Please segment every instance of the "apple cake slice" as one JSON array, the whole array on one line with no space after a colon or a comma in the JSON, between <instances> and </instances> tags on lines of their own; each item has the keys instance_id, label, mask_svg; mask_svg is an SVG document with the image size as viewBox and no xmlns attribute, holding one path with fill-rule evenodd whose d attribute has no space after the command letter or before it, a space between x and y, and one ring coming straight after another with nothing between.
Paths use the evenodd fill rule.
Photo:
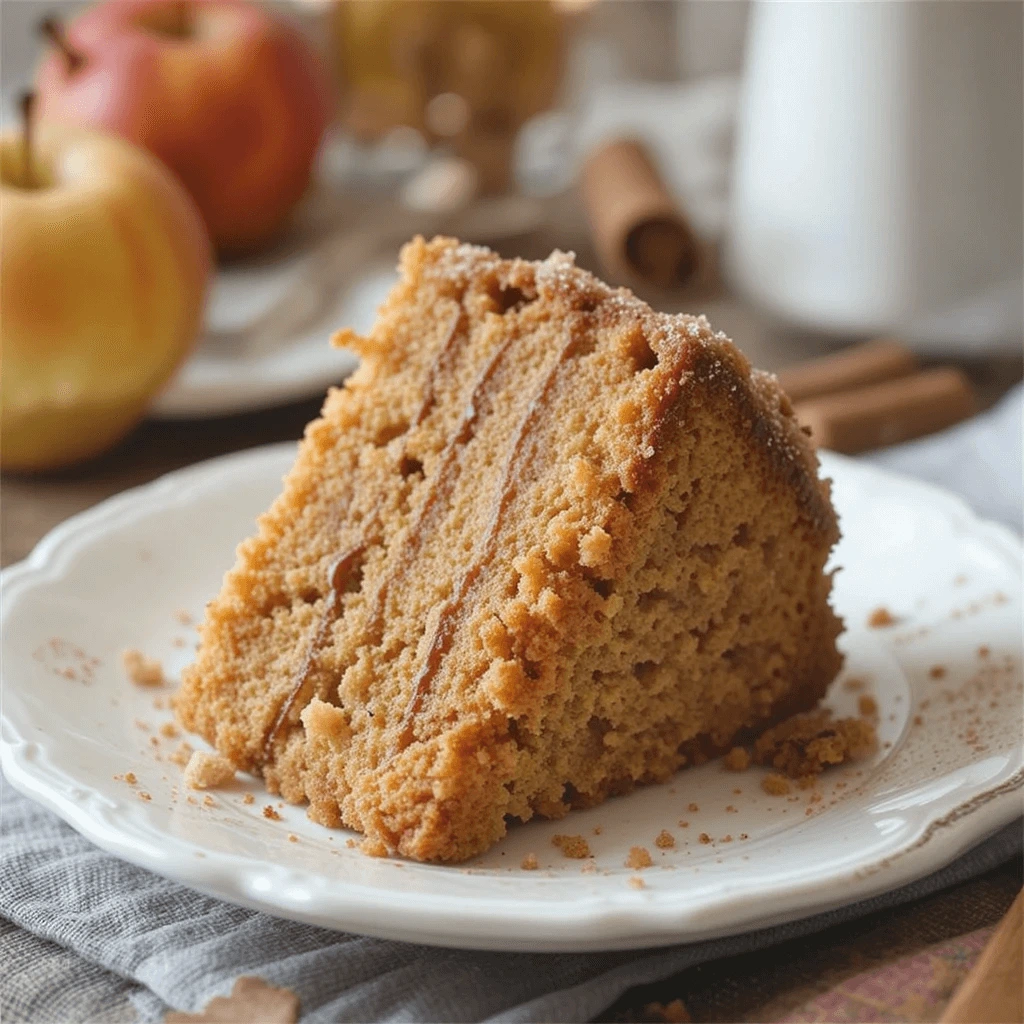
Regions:
<instances>
[{"instance_id":1,"label":"apple cake slice","mask_svg":"<svg viewBox=\"0 0 1024 1024\"><path fill-rule=\"evenodd\" d=\"M321 417L310 424L282 494L263 517L207 610L198 659L186 672L175 706L183 726L201 733L240 769L257 773L289 801L307 801L314 821L361 830L369 852L397 852L420 860L459 861L485 850L504 834L509 820L561 814L668 775L817 702L841 665L825 561L839 533L826 482L818 480L816 459L774 378L758 371L702 318L657 314L625 290L613 290L557 252L541 263L513 260L444 238L409 243L401 256L401 277L366 339L342 331L341 340L364 356L361 368L326 400Z\"/></svg>"}]
</instances>

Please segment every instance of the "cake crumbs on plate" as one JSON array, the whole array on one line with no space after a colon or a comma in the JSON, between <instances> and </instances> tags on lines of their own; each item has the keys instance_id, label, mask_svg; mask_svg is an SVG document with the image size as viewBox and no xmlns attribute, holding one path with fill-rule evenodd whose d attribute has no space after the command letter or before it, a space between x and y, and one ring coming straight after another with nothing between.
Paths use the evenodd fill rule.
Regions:
<instances>
[{"instance_id":1,"label":"cake crumbs on plate","mask_svg":"<svg viewBox=\"0 0 1024 1024\"><path fill-rule=\"evenodd\" d=\"M122 653L122 664L125 672L130 681L136 685L149 687L163 685L165 681L161 662L157 659L149 658L136 648L127 648Z\"/></svg>"},{"instance_id":2,"label":"cake crumbs on plate","mask_svg":"<svg viewBox=\"0 0 1024 1024\"><path fill-rule=\"evenodd\" d=\"M738 809L734 805L730 804L725 806L725 811L728 813L738 813Z\"/></svg>"},{"instance_id":3,"label":"cake crumbs on plate","mask_svg":"<svg viewBox=\"0 0 1024 1024\"><path fill-rule=\"evenodd\" d=\"M861 715L872 717L878 715L878 706L874 697L870 695L864 694L859 697L858 702L858 710Z\"/></svg>"},{"instance_id":4,"label":"cake crumbs on plate","mask_svg":"<svg viewBox=\"0 0 1024 1024\"><path fill-rule=\"evenodd\" d=\"M625 866L635 870L640 870L652 866L653 862L650 853L645 847L639 846L632 846L625 861Z\"/></svg>"},{"instance_id":5,"label":"cake crumbs on plate","mask_svg":"<svg viewBox=\"0 0 1024 1024\"><path fill-rule=\"evenodd\" d=\"M151 730L151 726L144 720L139 718L135 718L133 723L134 727L144 732L148 732Z\"/></svg>"},{"instance_id":6,"label":"cake crumbs on plate","mask_svg":"<svg viewBox=\"0 0 1024 1024\"><path fill-rule=\"evenodd\" d=\"M234 779L236 770L234 765L221 755L194 750L184 769L184 782L191 789L195 790L217 788L226 784Z\"/></svg>"},{"instance_id":7,"label":"cake crumbs on plate","mask_svg":"<svg viewBox=\"0 0 1024 1024\"><path fill-rule=\"evenodd\" d=\"M947 673L945 666L937 664L933 666L929 669L929 677L933 679L940 679L945 677Z\"/></svg>"},{"instance_id":8,"label":"cake crumbs on plate","mask_svg":"<svg viewBox=\"0 0 1024 1024\"><path fill-rule=\"evenodd\" d=\"M188 764L193 753L193 747L186 741L182 741L169 757L172 762L184 768Z\"/></svg>"},{"instance_id":9,"label":"cake crumbs on plate","mask_svg":"<svg viewBox=\"0 0 1024 1024\"><path fill-rule=\"evenodd\" d=\"M278 821L282 820L281 815L277 812L272 805L268 804L263 807L262 813L263 817L269 820Z\"/></svg>"},{"instance_id":10,"label":"cake crumbs on plate","mask_svg":"<svg viewBox=\"0 0 1024 1024\"><path fill-rule=\"evenodd\" d=\"M193 624L193 617L186 609L178 609L173 613L173 617L180 625L187 626Z\"/></svg>"},{"instance_id":11,"label":"cake crumbs on plate","mask_svg":"<svg viewBox=\"0 0 1024 1024\"><path fill-rule=\"evenodd\" d=\"M242 800L243 804L250 805L254 803L255 798L252 793L247 792L243 795Z\"/></svg>"},{"instance_id":12,"label":"cake crumbs on plate","mask_svg":"<svg viewBox=\"0 0 1024 1024\"><path fill-rule=\"evenodd\" d=\"M677 821L677 826L681 828L688 828L690 824L688 820L681 819Z\"/></svg>"},{"instance_id":13,"label":"cake crumbs on plate","mask_svg":"<svg viewBox=\"0 0 1024 1024\"><path fill-rule=\"evenodd\" d=\"M163 695L156 695L152 701L152 705L155 710L165 710L166 704Z\"/></svg>"},{"instance_id":14,"label":"cake crumbs on plate","mask_svg":"<svg viewBox=\"0 0 1024 1024\"><path fill-rule=\"evenodd\" d=\"M179 649L186 646L187 642L184 638L180 637L174 637L171 642L172 646Z\"/></svg>"},{"instance_id":15,"label":"cake crumbs on plate","mask_svg":"<svg viewBox=\"0 0 1024 1024\"><path fill-rule=\"evenodd\" d=\"M745 748L741 746L734 746L723 758L723 764L726 769L730 771L739 772L745 771L751 766L751 757L749 751Z\"/></svg>"},{"instance_id":16,"label":"cake crumbs on plate","mask_svg":"<svg viewBox=\"0 0 1024 1024\"><path fill-rule=\"evenodd\" d=\"M853 677L843 682L843 689L848 692L858 692L864 689L866 685L866 681L859 677Z\"/></svg>"},{"instance_id":17,"label":"cake crumbs on plate","mask_svg":"<svg viewBox=\"0 0 1024 1024\"><path fill-rule=\"evenodd\" d=\"M694 802L690 802L687 807L687 810L692 813L696 813L699 812L699 805Z\"/></svg>"},{"instance_id":18,"label":"cake crumbs on plate","mask_svg":"<svg viewBox=\"0 0 1024 1024\"><path fill-rule=\"evenodd\" d=\"M147 802L151 801L152 797L147 791L138 791L137 795L139 799Z\"/></svg>"},{"instance_id":19,"label":"cake crumbs on plate","mask_svg":"<svg viewBox=\"0 0 1024 1024\"><path fill-rule=\"evenodd\" d=\"M986 645L980 645L977 650L977 656L981 659L985 659L989 657L991 652L989 647Z\"/></svg>"},{"instance_id":20,"label":"cake crumbs on plate","mask_svg":"<svg viewBox=\"0 0 1024 1024\"><path fill-rule=\"evenodd\" d=\"M581 835L569 835L557 834L552 837L551 843L560 849L565 857L573 859L584 859L590 856L589 846L585 838Z\"/></svg>"},{"instance_id":21,"label":"cake crumbs on plate","mask_svg":"<svg viewBox=\"0 0 1024 1024\"><path fill-rule=\"evenodd\" d=\"M658 848L667 849L675 847L676 841L673 835L665 829L660 831L655 840L655 844Z\"/></svg>"},{"instance_id":22,"label":"cake crumbs on plate","mask_svg":"<svg viewBox=\"0 0 1024 1024\"><path fill-rule=\"evenodd\" d=\"M712 839L710 835L705 832L700 833L698 838L700 843L703 845L707 845L712 843Z\"/></svg>"},{"instance_id":23,"label":"cake crumbs on plate","mask_svg":"<svg viewBox=\"0 0 1024 1024\"><path fill-rule=\"evenodd\" d=\"M646 883L640 876L631 876L628 881L629 886L634 889L641 890L646 888Z\"/></svg>"},{"instance_id":24,"label":"cake crumbs on plate","mask_svg":"<svg viewBox=\"0 0 1024 1024\"><path fill-rule=\"evenodd\" d=\"M885 606L879 606L870 613L867 620L867 625L871 628L886 628L897 624L898 620Z\"/></svg>"},{"instance_id":25,"label":"cake crumbs on plate","mask_svg":"<svg viewBox=\"0 0 1024 1024\"><path fill-rule=\"evenodd\" d=\"M860 718L836 719L829 709L819 709L797 714L764 732L755 742L754 757L759 763L770 767L792 778L798 778L819 773L828 767L866 756L877 744L875 729L870 723Z\"/></svg>"},{"instance_id":26,"label":"cake crumbs on plate","mask_svg":"<svg viewBox=\"0 0 1024 1024\"><path fill-rule=\"evenodd\" d=\"M287 841L291 843L296 843L300 840L297 835L293 833L288 833L287 837Z\"/></svg>"},{"instance_id":27,"label":"cake crumbs on plate","mask_svg":"<svg viewBox=\"0 0 1024 1024\"><path fill-rule=\"evenodd\" d=\"M129 771L124 774L123 778L126 783L130 785L134 785L138 782L137 777L134 772Z\"/></svg>"},{"instance_id":28,"label":"cake crumbs on plate","mask_svg":"<svg viewBox=\"0 0 1024 1024\"><path fill-rule=\"evenodd\" d=\"M355 839L351 838L346 839L346 847L350 849L355 849L358 845Z\"/></svg>"},{"instance_id":29,"label":"cake crumbs on plate","mask_svg":"<svg viewBox=\"0 0 1024 1024\"><path fill-rule=\"evenodd\" d=\"M720 842L723 843L730 843L734 840L731 834L726 834L725 836L721 837Z\"/></svg>"},{"instance_id":30,"label":"cake crumbs on plate","mask_svg":"<svg viewBox=\"0 0 1024 1024\"><path fill-rule=\"evenodd\" d=\"M213 808L218 804L211 794L206 794L203 798L202 802L202 806L209 808Z\"/></svg>"},{"instance_id":31,"label":"cake crumbs on plate","mask_svg":"<svg viewBox=\"0 0 1024 1024\"><path fill-rule=\"evenodd\" d=\"M180 731L174 723L170 722L166 722L161 725L158 732L165 738L176 738L180 735Z\"/></svg>"},{"instance_id":32,"label":"cake crumbs on plate","mask_svg":"<svg viewBox=\"0 0 1024 1024\"><path fill-rule=\"evenodd\" d=\"M789 794L791 790L791 785L788 779L783 775L776 773L771 773L761 780L761 786L762 790L769 795L776 796L780 796Z\"/></svg>"}]
</instances>

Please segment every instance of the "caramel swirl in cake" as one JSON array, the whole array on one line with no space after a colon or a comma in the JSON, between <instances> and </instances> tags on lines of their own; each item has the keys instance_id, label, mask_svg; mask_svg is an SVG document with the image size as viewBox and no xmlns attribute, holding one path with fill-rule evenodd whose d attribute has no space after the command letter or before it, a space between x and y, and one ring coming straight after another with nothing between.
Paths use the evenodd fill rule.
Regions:
<instances>
[{"instance_id":1,"label":"caramel swirl in cake","mask_svg":"<svg viewBox=\"0 0 1024 1024\"><path fill-rule=\"evenodd\" d=\"M516 485L516 470L530 432L556 379L558 372L579 346L579 337L570 330L569 338L563 345L529 400L526 411L511 439L499 482L497 495L492 501L488 527L479 543L470 566L460 577L453 595L442 607L433 632L425 662L414 682L412 692L401 721L399 738L392 755L413 742L415 718L430 690L432 682L440 669L454 634L458 619L469 592L491 559L500 524Z\"/></svg>"},{"instance_id":2,"label":"caramel swirl in cake","mask_svg":"<svg viewBox=\"0 0 1024 1024\"><path fill-rule=\"evenodd\" d=\"M335 559L328 574L330 592L307 648L300 669L296 674L289 693L279 709L263 744L263 756L268 759L281 728L291 712L308 681L311 672L331 626L341 609L346 586L358 562L364 555L370 542L364 538L349 548Z\"/></svg>"}]
</instances>

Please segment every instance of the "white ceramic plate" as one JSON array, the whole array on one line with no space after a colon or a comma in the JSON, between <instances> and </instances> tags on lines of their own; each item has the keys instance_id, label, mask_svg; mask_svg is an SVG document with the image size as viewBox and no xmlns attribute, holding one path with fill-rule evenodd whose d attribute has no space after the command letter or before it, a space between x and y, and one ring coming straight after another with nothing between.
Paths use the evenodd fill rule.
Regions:
<instances>
[{"instance_id":1,"label":"white ceramic plate","mask_svg":"<svg viewBox=\"0 0 1024 1024\"><path fill-rule=\"evenodd\" d=\"M828 773L819 788L772 798L760 790L760 772L728 773L716 762L564 820L516 826L499 846L462 868L368 858L346 844L349 835L310 824L301 809L270 801L257 780L246 778L214 796L214 807L188 800L168 755L179 741L161 736L169 690L143 690L127 682L119 666L121 649L134 646L161 660L174 677L191 657L194 634L175 618L182 608L197 616L232 560L233 547L275 495L295 452L291 445L254 450L193 467L112 499L65 523L45 538L27 561L4 573L0 640L3 652L2 768L10 781L108 851L207 893L275 914L334 928L432 944L495 949L574 950L652 946L711 937L807 915L892 888L938 868L1020 813L1022 777L1021 700L1021 545L1007 530L978 520L962 503L939 490L833 456L825 456L844 530L834 599L849 625L843 641L848 663L829 701L845 713L867 692L879 703L880 750L872 760ZM565 859L550 841L556 833L582 834L594 855L587 861ZM624 866L631 845L647 847L655 865L640 872ZM891 629L868 629L866 617L881 604L900 619ZM663 828L675 837L674 849L654 844ZM540 870L523 871L519 863L532 851ZM282 820L261 816L271 802ZM114 777L134 772L136 786Z\"/></svg>"}]
</instances>

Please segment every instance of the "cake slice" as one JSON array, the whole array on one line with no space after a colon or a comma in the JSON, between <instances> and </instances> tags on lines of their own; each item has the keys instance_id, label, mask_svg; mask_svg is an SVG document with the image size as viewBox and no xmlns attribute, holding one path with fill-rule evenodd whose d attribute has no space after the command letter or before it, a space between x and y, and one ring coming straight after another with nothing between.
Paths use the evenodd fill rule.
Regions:
<instances>
[{"instance_id":1,"label":"cake slice","mask_svg":"<svg viewBox=\"0 0 1024 1024\"><path fill-rule=\"evenodd\" d=\"M815 456L774 378L759 372L703 318L658 314L624 290L613 290L557 252L541 263L512 260L448 239L414 240L401 253L401 277L366 339L343 331L339 340L362 353L362 365L307 428L295 466L207 610L197 661L186 672L175 704L180 721L290 802L308 801L312 820L365 833L368 851L436 861L462 861L492 846L515 818L553 817L669 775L817 702L840 667L825 561L839 533L826 482L819 480Z\"/></svg>"}]
</instances>

